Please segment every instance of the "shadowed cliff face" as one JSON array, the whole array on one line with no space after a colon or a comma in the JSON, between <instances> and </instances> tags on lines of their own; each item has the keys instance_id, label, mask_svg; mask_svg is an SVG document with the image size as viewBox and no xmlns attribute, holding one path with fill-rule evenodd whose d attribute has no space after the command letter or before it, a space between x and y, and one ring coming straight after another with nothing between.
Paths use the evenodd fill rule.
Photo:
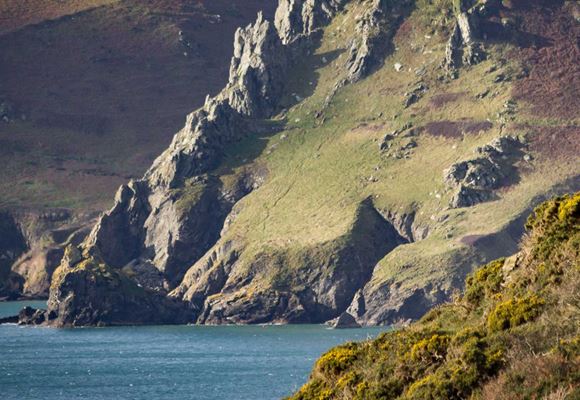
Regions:
<instances>
[{"instance_id":1,"label":"shadowed cliff face","mask_svg":"<svg viewBox=\"0 0 580 400\"><path fill-rule=\"evenodd\" d=\"M361 324L384 324L418 318L433 306L449 298L477 263L511 252L531 205L546 193L571 190L578 186L578 160L564 156L553 162L538 147L546 121L538 122L528 106L511 98L514 83L528 79L520 60L506 56L520 49L511 41L524 27L507 24L493 25L498 19L525 11L491 2L485 6L462 1L459 8L446 4L441 10L429 2L347 1L281 1L273 22L260 13L254 23L239 29L234 36L234 49L227 86L188 116L185 125L142 178L119 187L114 206L99 219L84 242L71 245L53 280L47 322L57 325L190 322L215 323L322 322L348 312ZM488 38L488 25L501 40ZM498 237L509 237L509 242L498 243Z\"/></svg>"},{"instance_id":2,"label":"shadowed cliff face","mask_svg":"<svg viewBox=\"0 0 580 400\"><path fill-rule=\"evenodd\" d=\"M377 262L399 245L407 242L389 221L385 220L373 207L372 203L367 200L360 205L356 212L353 225L349 232L335 240L298 251L283 248L274 253L258 253L248 260L243 244L232 241L218 242L211 251L188 271L182 283L171 295L176 298L180 298L189 303L195 313L193 318L199 323L262 323L271 321L289 323L320 323L336 317L346 310L355 294L370 278Z\"/></svg>"}]
</instances>

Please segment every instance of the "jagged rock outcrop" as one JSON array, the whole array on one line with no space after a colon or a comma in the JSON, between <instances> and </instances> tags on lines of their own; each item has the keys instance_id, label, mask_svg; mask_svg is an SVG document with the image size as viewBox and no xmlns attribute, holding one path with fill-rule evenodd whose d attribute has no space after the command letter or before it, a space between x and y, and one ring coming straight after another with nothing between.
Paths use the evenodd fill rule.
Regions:
<instances>
[{"instance_id":1,"label":"jagged rock outcrop","mask_svg":"<svg viewBox=\"0 0 580 400\"><path fill-rule=\"evenodd\" d=\"M157 158L143 179L132 181L120 188L116 196L113 208L102 216L82 246L84 262L114 274L117 281L139 285L148 293L158 293L160 297L147 297L147 308L153 310L153 298L161 299L170 290L180 283L187 269L204 255L209 248L218 240L220 231L234 204L260 184L266 171L256 171L241 175L233 188L224 188L220 181L208 173L218 165L226 145L244 137L248 131L260 129L257 119L271 116L276 111L278 102L283 90L288 67L295 52L289 50L289 43L280 36L272 23L264 19L260 12L255 23L236 31L229 81L223 91L214 98L208 97L203 107L188 116L185 127L177 133L168 149ZM128 302L131 307L140 304L138 300L118 298L110 286L104 285L97 291L94 268L83 269L81 273L74 267L61 264L61 272L64 276L51 291L49 310L57 312L56 324L91 324L91 318L105 313L107 308L119 308L116 302ZM326 13L337 9L339 2L308 2L304 4L303 34L307 35L325 20L320 13ZM151 323L157 321L152 312L145 312L135 321L142 324L150 315ZM284 20L292 17L279 12L277 23L288 26ZM100 323L117 323L118 316L112 319L99 317ZM74 294L75 302L64 301Z\"/></svg>"},{"instance_id":2,"label":"jagged rock outcrop","mask_svg":"<svg viewBox=\"0 0 580 400\"><path fill-rule=\"evenodd\" d=\"M0 214L0 298L11 298L18 297L21 292L21 288L24 282L22 277L12 272L11 267L16 260L23 252L27 250L27 244L21 230L10 213L5 212Z\"/></svg>"},{"instance_id":3,"label":"jagged rock outcrop","mask_svg":"<svg viewBox=\"0 0 580 400\"><path fill-rule=\"evenodd\" d=\"M340 316L332 320L327 322L328 325L335 329L359 328L361 327L356 320L351 314L347 312L343 312Z\"/></svg>"},{"instance_id":4,"label":"jagged rock outcrop","mask_svg":"<svg viewBox=\"0 0 580 400\"><path fill-rule=\"evenodd\" d=\"M454 9L456 20L452 33L447 43L445 59L445 65L448 71L453 72L463 64L469 65L473 65L478 63L485 59L485 54L480 39L480 35L478 23L479 19L479 9L471 6L472 0L455 0Z\"/></svg>"},{"instance_id":5,"label":"jagged rock outcrop","mask_svg":"<svg viewBox=\"0 0 580 400\"><path fill-rule=\"evenodd\" d=\"M270 116L275 110L284 87L286 72L290 62L287 51L276 31L272 23L264 19L260 12L258 18L254 24L242 29L237 30L234 41L234 53L230 68L230 81L221 96L227 98L231 107L243 116L258 118Z\"/></svg>"},{"instance_id":6,"label":"jagged rock outcrop","mask_svg":"<svg viewBox=\"0 0 580 400\"><path fill-rule=\"evenodd\" d=\"M404 1L394 4L388 0L373 0L371 6L363 15L357 23L356 30L356 34L350 46L346 62L347 75L346 80L352 83L356 82L365 77L378 65L382 62L384 56L390 45L389 41L408 6L409 1Z\"/></svg>"},{"instance_id":7,"label":"jagged rock outcrop","mask_svg":"<svg viewBox=\"0 0 580 400\"><path fill-rule=\"evenodd\" d=\"M70 326L136 324L163 324L184 323L188 322L188 315L182 304L173 301L165 296L142 287L120 271L107 265L96 257L81 253L75 246L69 246L61 264L54 275L48 305L48 310L44 315L47 324L59 326ZM44 322L35 317L33 323L37 324Z\"/></svg>"},{"instance_id":8,"label":"jagged rock outcrop","mask_svg":"<svg viewBox=\"0 0 580 400\"><path fill-rule=\"evenodd\" d=\"M275 20L275 25L281 39L284 44L291 44L311 35L318 29L328 23L331 19L343 6L348 0L281 0L276 11Z\"/></svg>"},{"instance_id":9,"label":"jagged rock outcrop","mask_svg":"<svg viewBox=\"0 0 580 400\"><path fill-rule=\"evenodd\" d=\"M387 22L388 1L384 0L374 0L372 6L362 17L358 22L356 28L356 32L357 36L352 41L346 63L347 73L347 80L351 82L355 82L365 77L373 66L378 62L377 55L377 46L383 41L381 36L385 33L384 26Z\"/></svg>"},{"instance_id":10,"label":"jagged rock outcrop","mask_svg":"<svg viewBox=\"0 0 580 400\"><path fill-rule=\"evenodd\" d=\"M444 171L444 180L448 187L454 191L450 205L452 208L467 207L493 199L493 191L507 184L515 178L515 169L513 164L522 157L522 143L518 138L510 136L504 136L495 139L486 146L476 149L476 158L456 163Z\"/></svg>"},{"instance_id":11,"label":"jagged rock outcrop","mask_svg":"<svg viewBox=\"0 0 580 400\"><path fill-rule=\"evenodd\" d=\"M176 265L184 268L201 256L215 241L226 215L234 202L247 192L243 190L231 199L222 201L218 182L201 176L216 167L226 144L243 137L250 128L251 121L247 117L258 117L273 111L273 107L283 87L283 79L287 62L284 49L272 25L259 14L256 23L237 31L228 86L215 98L208 97L203 108L189 115L184 128L174 138L170 146L154 163L142 180L133 181L119 189L114 207L104 215L91 234L87 247L97 249L105 262L116 267L122 267L139 257L145 263L150 259L155 267L165 274L170 288L179 282L184 273Z\"/></svg>"},{"instance_id":12,"label":"jagged rock outcrop","mask_svg":"<svg viewBox=\"0 0 580 400\"><path fill-rule=\"evenodd\" d=\"M5 287L0 292L0 298L5 297L13 299L18 298L47 298L52 274L59 264L66 246L71 243L79 244L90 231L91 214L78 215L67 210L61 209L39 211L15 210L0 213L0 286Z\"/></svg>"}]
</instances>

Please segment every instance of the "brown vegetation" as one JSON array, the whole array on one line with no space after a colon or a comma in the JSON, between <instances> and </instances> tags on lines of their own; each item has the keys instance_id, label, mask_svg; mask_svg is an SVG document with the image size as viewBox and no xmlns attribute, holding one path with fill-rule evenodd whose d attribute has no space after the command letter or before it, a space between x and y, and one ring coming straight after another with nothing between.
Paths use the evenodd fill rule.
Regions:
<instances>
[{"instance_id":1,"label":"brown vegetation","mask_svg":"<svg viewBox=\"0 0 580 400\"><path fill-rule=\"evenodd\" d=\"M562 6L562 1L517 1L508 16L514 16L521 20L520 25L523 31L518 35L520 48L513 53L516 57L520 59L529 72L528 76L514 83L513 95L515 99L525 101L531 104L533 115L551 118L564 118L573 119L578 117L578 104L580 104L580 48L577 41L580 36L580 25L574 19L572 13Z\"/></svg>"},{"instance_id":2,"label":"brown vegetation","mask_svg":"<svg viewBox=\"0 0 580 400\"><path fill-rule=\"evenodd\" d=\"M492 123L488 121L434 121L426 124L424 128L428 134L435 136L449 138L459 138L466 134L474 134L483 131L487 131L493 127Z\"/></svg>"},{"instance_id":3,"label":"brown vegetation","mask_svg":"<svg viewBox=\"0 0 580 400\"><path fill-rule=\"evenodd\" d=\"M227 79L235 29L254 20L258 10L264 9L267 15L273 15L275 2L264 0L244 0L188 1L184 0L66 1L36 1L0 2L0 15L9 17L0 21L0 69L0 101L7 100L18 110L11 123L0 122L0 161L5 167L0 183L0 206L67 207L96 208L106 207L117 186L131 177L139 177L170 141L174 133L181 128L186 114L202 105L207 94L214 94L223 87Z\"/></svg>"}]
</instances>

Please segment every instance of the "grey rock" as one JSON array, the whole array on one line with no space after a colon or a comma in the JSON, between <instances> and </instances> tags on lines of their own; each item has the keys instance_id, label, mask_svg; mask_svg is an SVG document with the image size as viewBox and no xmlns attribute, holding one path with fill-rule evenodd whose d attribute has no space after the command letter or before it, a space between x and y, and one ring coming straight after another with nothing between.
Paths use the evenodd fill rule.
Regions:
<instances>
[{"instance_id":1,"label":"grey rock","mask_svg":"<svg viewBox=\"0 0 580 400\"><path fill-rule=\"evenodd\" d=\"M170 294L188 303L190 308L197 316L196 323L250 323L273 322L305 322L320 323L336 317L346 310L355 294L369 278L376 263L387 253L406 241L397 231L392 224L381 216L369 201L365 201L359 208L357 219L350 234L353 240L345 242L340 239L328 245L336 247L331 252L334 256L321 263L319 248L307 248L302 251L300 268L273 280L264 276L291 262L285 253L259 254L241 264L239 261L244 251L244 244L240 242L221 241L188 271L182 284ZM256 291L254 282L264 282L265 278L270 283L266 286L257 284L260 289Z\"/></svg>"},{"instance_id":2,"label":"grey rock","mask_svg":"<svg viewBox=\"0 0 580 400\"><path fill-rule=\"evenodd\" d=\"M275 26L283 43L287 45L295 43L315 33L318 29L327 24L336 13L341 10L346 0L280 0L275 16Z\"/></svg>"},{"instance_id":3,"label":"grey rock","mask_svg":"<svg viewBox=\"0 0 580 400\"><path fill-rule=\"evenodd\" d=\"M27 306L19 312L18 319L18 323L21 325L40 325L46 321L46 310L37 309Z\"/></svg>"},{"instance_id":4,"label":"grey rock","mask_svg":"<svg viewBox=\"0 0 580 400\"><path fill-rule=\"evenodd\" d=\"M137 283L120 271L103 263L98 258L84 254L84 259L79 263L73 266L63 262L53 280L45 320L41 321L33 320L35 324L41 323L58 326L102 326L119 325L164 324L185 323L190 321L188 312L183 304L168 298L162 294L140 287ZM22 323L27 323L21 318Z\"/></svg>"},{"instance_id":5,"label":"grey rock","mask_svg":"<svg viewBox=\"0 0 580 400\"><path fill-rule=\"evenodd\" d=\"M219 164L226 145L242 138L248 131L259 127L258 118L270 117L277 109L277 104L283 90L287 69L295 55L283 42L273 24L265 20L260 12L255 23L236 31L228 84L215 98L208 97L203 107L187 116L185 127L175 135L171 144L155 161L142 179L129 182L118 190L113 207L101 217L81 246L82 260L74 262L89 263L90 268L71 268L71 259L65 259L60 266L60 279L50 294L49 311L56 314L54 325L82 325L184 321L180 299L168 298L167 293L178 286L189 268L203 262L202 256L219 240L221 228L225 229L235 215L234 204L257 187L264 180L265 171L254 171L240 176L233 189L223 190L218 179L207 174ZM305 13L301 28L292 26L288 31L308 34L326 20L322 13L331 13L338 9L339 1L308 1L304 2ZM209 291L220 284L220 272L218 268L207 278ZM101 279L101 268L114 277L112 282ZM122 297L126 289L135 295Z\"/></svg>"},{"instance_id":6,"label":"grey rock","mask_svg":"<svg viewBox=\"0 0 580 400\"><path fill-rule=\"evenodd\" d=\"M384 151L390 148L391 147L391 143L390 143L394 138L395 137L391 134L385 134L381 139L378 144L380 151Z\"/></svg>"},{"instance_id":7,"label":"grey rock","mask_svg":"<svg viewBox=\"0 0 580 400\"><path fill-rule=\"evenodd\" d=\"M384 0L373 0L371 8L364 14L357 24L356 31L356 35L351 44L346 62L347 78L348 82L356 82L365 77L369 74L372 68L376 66L382 56L380 49L386 39L385 34L389 31L386 26L388 23L388 13L390 5L388 1Z\"/></svg>"},{"instance_id":8,"label":"grey rock","mask_svg":"<svg viewBox=\"0 0 580 400\"><path fill-rule=\"evenodd\" d=\"M427 311L437 305L449 300L452 293L452 288L447 286L435 287L431 285L419 288L402 288L396 283L390 281L376 287L370 284L366 286L362 291L366 302L366 311L362 316L358 317L358 321L363 325L391 325L410 320L416 320L423 316Z\"/></svg>"},{"instance_id":9,"label":"grey rock","mask_svg":"<svg viewBox=\"0 0 580 400\"><path fill-rule=\"evenodd\" d=\"M361 326L352 315L347 312L343 312L340 316L333 320L327 322L328 325L335 329L361 328Z\"/></svg>"},{"instance_id":10,"label":"grey rock","mask_svg":"<svg viewBox=\"0 0 580 400\"><path fill-rule=\"evenodd\" d=\"M266 117L272 114L283 91L287 67L289 62L287 50L280 39L273 25L259 13L255 23L245 28L237 30L234 41L234 54L232 58L230 69L230 78L227 86L221 96L227 98L232 108L242 115L250 117Z\"/></svg>"},{"instance_id":11,"label":"grey rock","mask_svg":"<svg viewBox=\"0 0 580 400\"><path fill-rule=\"evenodd\" d=\"M479 39L480 35L479 28L479 9L476 7L468 7L469 1L465 0L459 0L459 8L455 10L456 23L446 46L445 61L445 66L448 71L452 72L457 70L462 64L469 65L474 65L485 59L485 53Z\"/></svg>"},{"instance_id":12,"label":"grey rock","mask_svg":"<svg viewBox=\"0 0 580 400\"><path fill-rule=\"evenodd\" d=\"M428 88L423 82L419 82L408 92L404 95L405 99L404 102L405 108L407 108L413 104L414 104L419 101L424 94L428 89Z\"/></svg>"},{"instance_id":13,"label":"grey rock","mask_svg":"<svg viewBox=\"0 0 580 400\"><path fill-rule=\"evenodd\" d=\"M521 157L523 145L518 138L510 136L504 136L495 139L485 146L476 149L474 158L456 163L444 171L444 180L447 186L453 190L452 199L450 203L451 208L467 207L493 199L493 191L507 184L509 180L516 173L513 164Z\"/></svg>"},{"instance_id":14,"label":"grey rock","mask_svg":"<svg viewBox=\"0 0 580 400\"><path fill-rule=\"evenodd\" d=\"M11 122L16 119L17 119L17 112L16 108L12 102L6 99L0 98L0 121L7 122L5 123Z\"/></svg>"}]
</instances>

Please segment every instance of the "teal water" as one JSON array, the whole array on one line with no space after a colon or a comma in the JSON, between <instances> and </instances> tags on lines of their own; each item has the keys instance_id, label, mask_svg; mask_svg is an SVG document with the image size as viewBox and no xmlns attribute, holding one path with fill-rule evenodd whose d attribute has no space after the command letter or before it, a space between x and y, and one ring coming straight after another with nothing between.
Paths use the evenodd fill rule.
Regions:
<instances>
[{"instance_id":1,"label":"teal water","mask_svg":"<svg viewBox=\"0 0 580 400\"><path fill-rule=\"evenodd\" d=\"M166 326L64 329L0 325L0 398L4 400L13 399L208 399L278 399L290 394L305 382L316 358L331 347L349 340L362 340L374 336L387 328L371 328L348 330L332 330L320 325L266 326ZM5 312L8 303L0 303L0 315Z\"/></svg>"},{"instance_id":2,"label":"teal water","mask_svg":"<svg viewBox=\"0 0 580 400\"><path fill-rule=\"evenodd\" d=\"M18 301L4 302L0 302L0 318L17 315L22 308L26 306L30 306L34 308L46 308L47 302L40 300L33 300L31 301Z\"/></svg>"}]
</instances>

